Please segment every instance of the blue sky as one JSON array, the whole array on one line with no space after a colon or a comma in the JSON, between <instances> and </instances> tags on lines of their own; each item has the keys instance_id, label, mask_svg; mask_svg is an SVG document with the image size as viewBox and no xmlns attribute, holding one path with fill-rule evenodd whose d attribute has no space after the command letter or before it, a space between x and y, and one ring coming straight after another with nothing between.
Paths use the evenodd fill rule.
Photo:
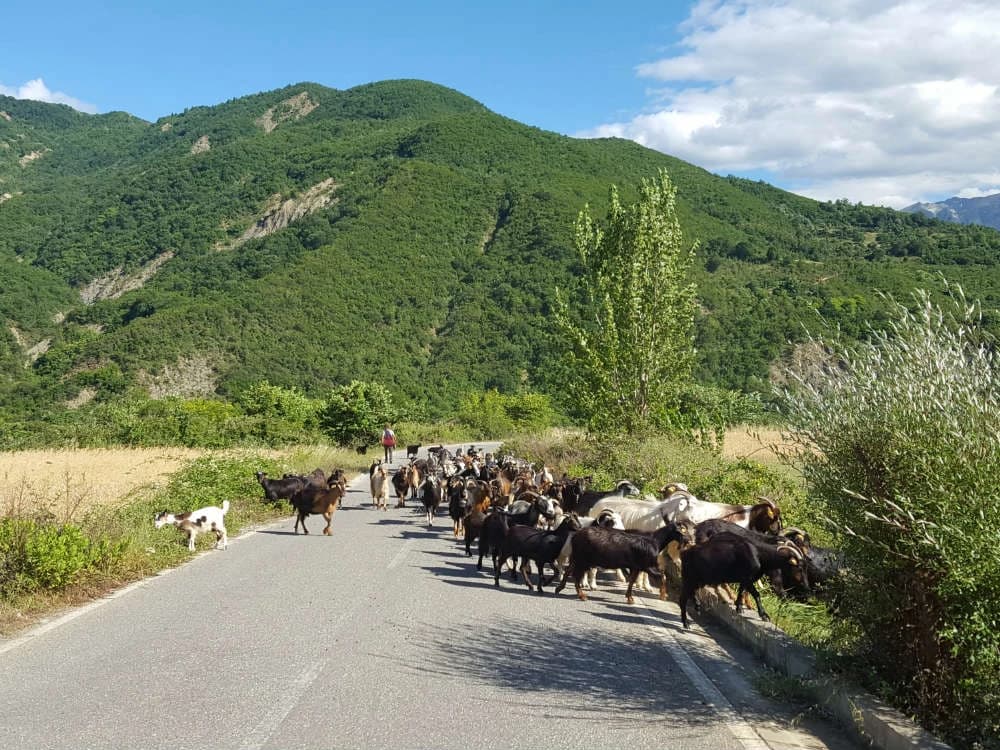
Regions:
<instances>
[{"instance_id":1,"label":"blue sky","mask_svg":"<svg viewBox=\"0 0 1000 750\"><path fill-rule=\"evenodd\" d=\"M388 78L420 78L450 86L521 122L573 136L612 135L631 138L717 172L747 175L821 199L844 198L899 207L915 200L1000 192L999 68L991 60L1000 29L1000 10L984 0L960 0L944 5L923 0L707 0L696 2L542 2L470 3L453 1L340 3L302 2L105 2L100 4L54 1L14 4L4 9L4 44L0 64L0 94L67 102L85 111L125 110L149 121L193 107L309 80L339 89Z\"/></svg>"}]
</instances>

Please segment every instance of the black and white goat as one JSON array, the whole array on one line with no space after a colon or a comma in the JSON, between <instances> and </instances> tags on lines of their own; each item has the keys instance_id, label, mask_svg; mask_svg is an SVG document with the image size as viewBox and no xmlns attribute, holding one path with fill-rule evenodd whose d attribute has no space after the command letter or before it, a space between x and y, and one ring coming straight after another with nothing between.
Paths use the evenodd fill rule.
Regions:
<instances>
[{"instance_id":1,"label":"black and white goat","mask_svg":"<svg viewBox=\"0 0 1000 750\"><path fill-rule=\"evenodd\" d=\"M156 515L154 521L155 528L159 529L168 524L172 524L185 533L187 537L189 550L195 551L195 539L198 533L204 531L213 531L216 536L216 548L226 549L228 545L227 531L224 524L224 518L231 504L226 499L221 507L209 506L193 511L185 513L175 514L165 510Z\"/></svg>"}]
</instances>

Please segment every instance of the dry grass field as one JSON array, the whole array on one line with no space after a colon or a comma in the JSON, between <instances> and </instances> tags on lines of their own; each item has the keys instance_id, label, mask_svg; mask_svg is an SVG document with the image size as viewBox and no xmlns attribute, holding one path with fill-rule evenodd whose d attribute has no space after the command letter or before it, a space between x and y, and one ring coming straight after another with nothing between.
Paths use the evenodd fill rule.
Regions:
<instances>
[{"instance_id":1,"label":"dry grass field","mask_svg":"<svg viewBox=\"0 0 1000 750\"><path fill-rule=\"evenodd\" d=\"M0 453L0 516L28 516L49 512L61 523L80 520L90 508L123 502L137 493L165 485L171 474L209 451L181 448L117 448L99 449L38 450ZM343 467L351 477L367 467L367 459L349 451L322 446L302 446L285 451L257 450L256 454L269 456L285 464L289 471L307 472L322 466L328 471L335 467Z\"/></svg>"},{"instance_id":2,"label":"dry grass field","mask_svg":"<svg viewBox=\"0 0 1000 750\"><path fill-rule=\"evenodd\" d=\"M782 440L781 429L758 427L741 427L728 430L726 435L722 453L725 457L735 459L746 458L771 466L781 463L777 452L789 446Z\"/></svg>"},{"instance_id":3,"label":"dry grass field","mask_svg":"<svg viewBox=\"0 0 1000 750\"><path fill-rule=\"evenodd\" d=\"M77 519L90 508L120 501L138 490L162 485L169 475L204 452L196 450L179 448L39 450L14 452L0 452L0 517L10 515L30 515L44 508L62 522Z\"/></svg>"}]
</instances>

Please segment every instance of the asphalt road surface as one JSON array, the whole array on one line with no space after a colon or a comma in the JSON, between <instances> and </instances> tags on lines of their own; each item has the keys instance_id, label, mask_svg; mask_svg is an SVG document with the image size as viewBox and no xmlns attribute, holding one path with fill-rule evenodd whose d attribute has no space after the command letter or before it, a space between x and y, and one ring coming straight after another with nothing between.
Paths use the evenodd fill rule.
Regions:
<instances>
[{"instance_id":1,"label":"asphalt road surface","mask_svg":"<svg viewBox=\"0 0 1000 750\"><path fill-rule=\"evenodd\" d=\"M372 510L365 476L355 481L334 521L332 538L321 535L322 517L311 516L309 536L292 534L292 518L231 540L229 550L205 552L187 564L7 641L0 640L0 748L172 748L457 748L649 748L735 750L794 747L845 749L854 747L842 733L809 712L764 698L757 692L760 668L752 656L702 620L687 634L681 630L677 605L644 595L628 607L623 590L609 581L587 602L577 601L570 586L560 595L531 593L505 576L495 590L487 559L481 574L452 535L446 511L429 530L415 508Z\"/></svg>"}]
</instances>

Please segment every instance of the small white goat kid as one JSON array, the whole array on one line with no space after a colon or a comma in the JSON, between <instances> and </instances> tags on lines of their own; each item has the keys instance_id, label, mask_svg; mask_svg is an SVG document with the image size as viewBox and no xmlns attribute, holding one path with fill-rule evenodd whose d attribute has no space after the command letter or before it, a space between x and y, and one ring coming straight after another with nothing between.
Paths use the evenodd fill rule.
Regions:
<instances>
[{"instance_id":1,"label":"small white goat kid","mask_svg":"<svg viewBox=\"0 0 1000 750\"><path fill-rule=\"evenodd\" d=\"M227 499L220 508L216 506L210 506L186 513L174 514L168 511L163 511L157 514L154 521L155 527L159 529L168 524L172 524L187 534L189 550L195 550L195 539L198 533L204 531L213 531L216 536L216 548L226 549L228 542L227 532L224 523L224 517L231 506Z\"/></svg>"}]
</instances>

